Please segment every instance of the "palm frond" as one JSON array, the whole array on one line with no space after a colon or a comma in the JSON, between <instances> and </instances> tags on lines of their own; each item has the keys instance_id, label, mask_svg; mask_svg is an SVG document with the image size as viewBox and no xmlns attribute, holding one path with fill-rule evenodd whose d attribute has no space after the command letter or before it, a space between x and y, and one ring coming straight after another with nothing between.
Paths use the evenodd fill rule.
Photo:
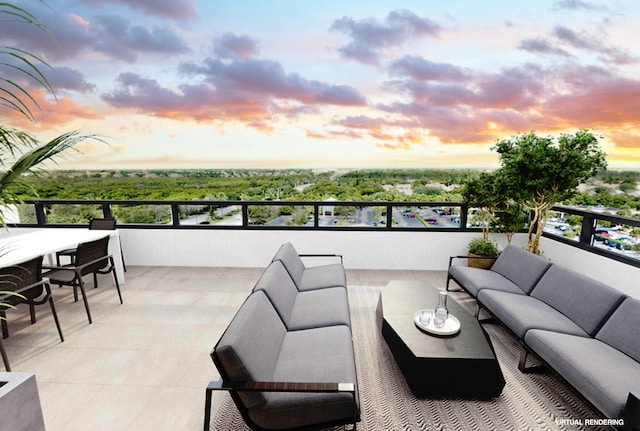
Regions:
<instances>
[{"instance_id":1,"label":"palm frond","mask_svg":"<svg viewBox=\"0 0 640 431\"><path fill-rule=\"evenodd\" d=\"M52 69L44 60L31 53L16 47L0 46L0 58L9 59L0 61L0 67L11 69L18 72L23 76L33 81L55 97L55 91L41 70L39 64ZM0 78L0 89L3 94L0 98L0 105L16 111L28 118L31 122L35 122L36 118L24 99L25 97L38 108L40 107L36 100L19 84L7 78ZM4 17L0 22L11 23L21 23L34 26L51 37L51 35L45 26L39 22L35 16L23 8L7 2L0 2L0 17ZM43 4L48 6L44 0L39 1Z\"/></svg>"}]
</instances>

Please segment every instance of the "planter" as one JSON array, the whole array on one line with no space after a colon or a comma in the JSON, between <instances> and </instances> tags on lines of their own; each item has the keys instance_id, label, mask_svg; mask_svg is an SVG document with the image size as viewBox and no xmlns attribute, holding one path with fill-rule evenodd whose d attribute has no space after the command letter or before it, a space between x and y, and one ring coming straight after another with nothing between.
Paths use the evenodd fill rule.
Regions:
<instances>
[{"instance_id":1,"label":"planter","mask_svg":"<svg viewBox=\"0 0 640 431\"><path fill-rule=\"evenodd\" d=\"M492 258L484 257L470 253L468 253L469 258L468 261L468 266L471 267L483 269L490 269L493 264L497 258Z\"/></svg>"},{"instance_id":2,"label":"planter","mask_svg":"<svg viewBox=\"0 0 640 431\"><path fill-rule=\"evenodd\" d=\"M0 372L0 427L2 430L23 431L44 431L45 427L35 377L33 373Z\"/></svg>"}]
</instances>

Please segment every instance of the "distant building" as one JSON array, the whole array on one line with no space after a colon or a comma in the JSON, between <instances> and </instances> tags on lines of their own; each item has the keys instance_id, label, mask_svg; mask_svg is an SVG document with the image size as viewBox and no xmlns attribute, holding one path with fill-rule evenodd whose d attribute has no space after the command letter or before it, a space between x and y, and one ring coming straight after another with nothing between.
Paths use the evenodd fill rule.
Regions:
<instances>
[{"instance_id":1,"label":"distant building","mask_svg":"<svg viewBox=\"0 0 640 431\"><path fill-rule=\"evenodd\" d=\"M321 209L321 214L324 216L334 216L334 211L335 205L323 205ZM335 202L338 200L334 198L329 198L324 201L325 202Z\"/></svg>"}]
</instances>

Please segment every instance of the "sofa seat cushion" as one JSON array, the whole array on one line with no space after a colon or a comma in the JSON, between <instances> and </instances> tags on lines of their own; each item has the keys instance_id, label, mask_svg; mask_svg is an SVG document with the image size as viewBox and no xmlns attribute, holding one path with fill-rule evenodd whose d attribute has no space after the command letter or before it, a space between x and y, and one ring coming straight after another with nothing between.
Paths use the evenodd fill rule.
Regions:
<instances>
[{"instance_id":1,"label":"sofa seat cushion","mask_svg":"<svg viewBox=\"0 0 640 431\"><path fill-rule=\"evenodd\" d=\"M605 323L596 336L596 338L621 351L640 363L640 335L637 333L640 328L640 300L628 297L624 301L615 311Z\"/></svg>"},{"instance_id":2,"label":"sofa seat cushion","mask_svg":"<svg viewBox=\"0 0 640 431\"><path fill-rule=\"evenodd\" d=\"M347 326L333 326L330 327L288 332L284 340L273 377L273 381L356 383L356 370L350 330ZM353 395L346 393L295 393L274 392L266 394L267 402L249 410L249 415L255 423L264 428L298 428L308 425L341 420L353 417L357 407L357 398L355 405Z\"/></svg>"},{"instance_id":3,"label":"sofa seat cushion","mask_svg":"<svg viewBox=\"0 0 640 431\"><path fill-rule=\"evenodd\" d=\"M299 292L296 297L289 320L286 324L288 330L296 330L337 325L351 326L347 290L342 287L335 287L303 292Z\"/></svg>"},{"instance_id":4,"label":"sofa seat cushion","mask_svg":"<svg viewBox=\"0 0 640 431\"><path fill-rule=\"evenodd\" d=\"M486 308L519 338L523 339L527 331L531 329L545 329L579 336L588 337L587 333L570 319L547 304L535 298L525 295L521 295L487 289L482 289L479 294L478 301Z\"/></svg>"},{"instance_id":5,"label":"sofa seat cushion","mask_svg":"<svg viewBox=\"0 0 640 431\"><path fill-rule=\"evenodd\" d=\"M503 251L493 265L491 270L502 275L514 283L528 295L547 270L551 264L549 260L518 247L509 244Z\"/></svg>"},{"instance_id":6,"label":"sofa seat cushion","mask_svg":"<svg viewBox=\"0 0 640 431\"><path fill-rule=\"evenodd\" d=\"M566 268L553 264L547 271L532 291L531 296L536 298L551 306L572 320L591 336L595 335L605 321L623 300L625 296L619 291L598 281Z\"/></svg>"},{"instance_id":7,"label":"sofa seat cushion","mask_svg":"<svg viewBox=\"0 0 640 431\"><path fill-rule=\"evenodd\" d=\"M471 295L476 298L480 290L485 289L490 289L497 290L524 295L525 293L514 283L500 274L493 271L461 265L453 265L449 267L449 274Z\"/></svg>"},{"instance_id":8,"label":"sofa seat cushion","mask_svg":"<svg viewBox=\"0 0 640 431\"><path fill-rule=\"evenodd\" d=\"M300 283L297 287L301 291L305 291L325 288L330 287L346 287L346 277L343 265L339 263L329 264L305 267Z\"/></svg>"},{"instance_id":9,"label":"sofa seat cushion","mask_svg":"<svg viewBox=\"0 0 640 431\"><path fill-rule=\"evenodd\" d=\"M548 331L538 330L530 330L525 337L525 342L546 362L591 402L603 413L608 417L613 418L620 417L630 391L637 391L640 387L640 363L621 352L598 340L592 338L580 337Z\"/></svg>"}]
</instances>

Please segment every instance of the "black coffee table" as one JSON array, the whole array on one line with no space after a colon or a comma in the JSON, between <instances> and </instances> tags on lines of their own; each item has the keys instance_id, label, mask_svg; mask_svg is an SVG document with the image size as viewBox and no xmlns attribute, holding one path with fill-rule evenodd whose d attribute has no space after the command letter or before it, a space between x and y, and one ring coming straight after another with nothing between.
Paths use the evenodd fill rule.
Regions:
<instances>
[{"instance_id":1,"label":"black coffee table","mask_svg":"<svg viewBox=\"0 0 640 431\"><path fill-rule=\"evenodd\" d=\"M422 331L414 324L414 314L417 310L425 308L434 308L438 301L438 289L416 281L390 281L381 291L377 309L377 318L384 337L414 395L421 397L442 397L487 398L499 396L505 384L493 347L488 336L475 317L449 296L447 304L450 312L461 322L461 331L454 335L443 337L431 335Z\"/></svg>"}]
</instances>

